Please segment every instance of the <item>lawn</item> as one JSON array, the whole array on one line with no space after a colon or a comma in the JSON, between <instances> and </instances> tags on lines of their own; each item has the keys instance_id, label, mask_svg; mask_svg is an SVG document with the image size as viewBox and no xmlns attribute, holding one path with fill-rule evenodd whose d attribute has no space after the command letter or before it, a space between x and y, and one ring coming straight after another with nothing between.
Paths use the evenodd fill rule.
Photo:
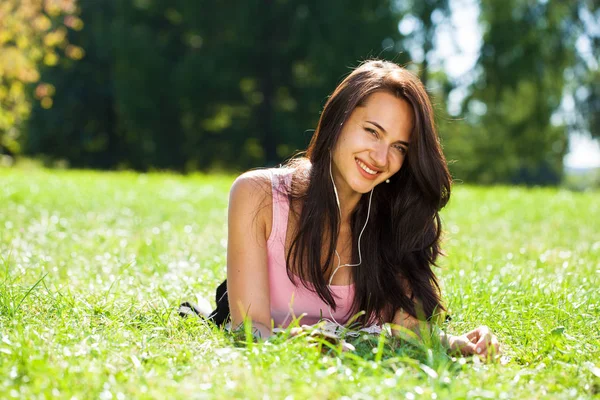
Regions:
<instances>
[{"instance_id":1,"label":"lawn","mask_svg":"<svg viewBox=\"0 0 600 400\"><path fill-rule=\"evenodd\" d=\"M202 296L212 299L214 289L225 276L227 195L233 176L109 173L15 169L0 169L0 398L97 398L104 399L147 398L390 398L424 399L469 398L591 398L600 394L600 192L574 193L560 189L486 188L456 185L448 208L443 211L446 255L438 270L451 320L443 329L457 334L482 324L490 326L504 345L503 363L489 364L448 356L438 348L365 335L353 340L357 351L341 353L337 347L329 349L305 336L291 338L284 335L265 343L252 343L213 328L197 319L181 319L175 310L180 302Z\"/></svg>"}]
</instances>

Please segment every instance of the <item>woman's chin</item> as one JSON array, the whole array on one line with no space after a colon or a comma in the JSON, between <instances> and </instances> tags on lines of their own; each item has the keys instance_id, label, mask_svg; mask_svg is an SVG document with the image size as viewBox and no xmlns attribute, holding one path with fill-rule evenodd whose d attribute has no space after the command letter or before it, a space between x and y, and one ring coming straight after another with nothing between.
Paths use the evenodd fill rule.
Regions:
<instances>
[{"instance_id":1,"label":"woman's chin","mask_svg":"<svg viewBox=\"0 0 600 400\"><path fill-rule=\"evenodd\" d=\"M364 182L354 182L354 184L350 187L352 188L354 192L356 192L360 194L365 194L370 192L376 185L376 181L368 182L362 181Z\"/></svg>"}]
</instances>

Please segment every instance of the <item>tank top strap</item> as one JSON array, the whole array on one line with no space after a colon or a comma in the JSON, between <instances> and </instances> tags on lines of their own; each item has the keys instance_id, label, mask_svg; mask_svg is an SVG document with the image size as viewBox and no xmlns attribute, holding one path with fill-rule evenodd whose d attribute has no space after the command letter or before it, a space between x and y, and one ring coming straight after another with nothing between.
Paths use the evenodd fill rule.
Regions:
<instances>
[{"instance_id":1,"label":"tank top strap","mask_svg":"<svg viewBox=\"0 0 600 400\"><path fill-rule=\"evenodd\" d=\"M272 227L268 242L269 247L274 243L278 243L284 246L289 212L289 203L287 195L290 186L292 175L292 169L280 168L269 169L271 177L272 191Z\"/></svg>"}]
</instances>

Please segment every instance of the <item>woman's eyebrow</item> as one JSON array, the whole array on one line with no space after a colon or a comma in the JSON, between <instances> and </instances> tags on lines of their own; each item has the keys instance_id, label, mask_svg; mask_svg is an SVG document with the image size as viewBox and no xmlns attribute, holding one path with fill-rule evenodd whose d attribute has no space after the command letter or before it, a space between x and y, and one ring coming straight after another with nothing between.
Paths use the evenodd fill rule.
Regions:
<instances>
[{"instance_id":1,"label":"woman's eyebrow","mask_svg":"<svg viewBox=\"0 0 600 400\"><path fill-rule=\"evenodd\" d=\"M385 134L387 135L388 134L386 130L378 123L374 121L367 120L366 122L367 122L375 126L379 129ZM401 140L398 140L397 143L400 143L408 147L409 145L409 143L405 141Z\"/></svg>"}]
</instances>

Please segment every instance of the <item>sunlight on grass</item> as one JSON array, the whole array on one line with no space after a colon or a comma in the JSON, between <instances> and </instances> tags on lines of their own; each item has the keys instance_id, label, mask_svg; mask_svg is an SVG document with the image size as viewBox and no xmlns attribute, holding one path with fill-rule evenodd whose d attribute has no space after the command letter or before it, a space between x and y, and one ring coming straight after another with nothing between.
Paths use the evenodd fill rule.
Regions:
<instances>
[{"instance_id":1,"label":"sunlight on grass","mask_svg":"<svg viewBox=\"0 0 600 400\"><path fill-rule=\"evenodd\" d=\"M227 192L234 177L224 176L115 173L0 169L0 390L4 396L26 398L186 398L190 397L303 398L492 398L589 397L600 394L600 217L599 192L577 193L553 189L455 187L452 201L443 214L446 256L438 270L452 322L445 328L455 334L485 323L497 333L504 347L506 364L485 364L447 355L436 344L415 346L394 338L364 335L350 341L356 350L342 353L341 348L305 336L293 337L283 334L268 342L249 345L244 338L226 334L195 318L181 319L175 310L180 302L201 296L213 299L214 288L225 278Z\"/></svg>"}]
</instances>

